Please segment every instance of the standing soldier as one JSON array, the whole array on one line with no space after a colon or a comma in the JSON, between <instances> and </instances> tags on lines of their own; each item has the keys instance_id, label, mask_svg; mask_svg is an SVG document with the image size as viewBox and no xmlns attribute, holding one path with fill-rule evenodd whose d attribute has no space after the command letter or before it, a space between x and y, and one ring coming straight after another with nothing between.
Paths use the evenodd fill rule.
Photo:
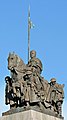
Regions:
<instances>
[{"instance_id":1,"label":"standing soldier","mask_svg":"<svg viewBox=\"0 0 67 120\"><path fill-rule=\"evenodd\" d=\"M54 107L54 111L56 111L57 112L60 117L61 115L62 110L61 112L62 109L61 109L64 97L64 93L63 89L64 85L59 85L61 84L56 83L56 79L54 78L53 78L49 81L51 81L50 84L50 86L47 99L48 102L52 104L51 105Z\"/></svg>"}]
</instances>

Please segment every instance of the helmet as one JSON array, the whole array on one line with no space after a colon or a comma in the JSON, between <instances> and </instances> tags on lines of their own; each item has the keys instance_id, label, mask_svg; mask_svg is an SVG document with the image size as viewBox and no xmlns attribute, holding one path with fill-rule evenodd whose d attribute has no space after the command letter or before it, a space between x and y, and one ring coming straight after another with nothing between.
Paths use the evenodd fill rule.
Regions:
<instances>
[{"instance_id":1,"label":"helmet","mask_svg":"<svg viewBox=\"0 0 67 120\"><path fill-rule=\"evenodd\" d=\"M51 78L50 82L51 81L52 82L56 82L56 79L55 78Z\"/></svg>"}]
</instances>

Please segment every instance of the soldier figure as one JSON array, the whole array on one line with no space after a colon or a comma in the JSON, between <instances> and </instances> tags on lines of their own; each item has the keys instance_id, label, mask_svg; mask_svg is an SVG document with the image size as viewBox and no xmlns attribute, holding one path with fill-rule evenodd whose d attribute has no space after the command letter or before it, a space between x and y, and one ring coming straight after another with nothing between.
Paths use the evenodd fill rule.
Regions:
<instances>
[{"instance_id":1,"label":"soldier figure","mask_svg":"<svg viewBox=\"0 0 67 120\"><path fill-rule=\"evenodd\" d=\"M31 91L30 89L31 93L31 97L30 95L31 98L30 99L31 102L38 102L40 100L38 96L37 95L40 90L42 86L41 82L40 81L41 77L42 78L40 75L42 71L42 65L41 61L37 58L36 57L36 51L32 50L30 53L30 57L32 58L28 61L27 68L28 66L31 70L31 71L30 75L28 71L28 73L29 81L27 82L30 82L31 87L30 85L30 87Z\"/></svg>"},{"instance_id":2,"label":"soldier figure","mask_svg":"<svg viewBox=\"0 0 67 120\"><path fill-rule=\"evenodd\" d=\"M31 67L32 74L31 78L33 76L34 77L34 81L37 86L38 90L40 87L40 82L41 84L40 79L42 79L42 77L40 75L42 71L42 65L41 61L37 58L36 57L36 51L32 50L30 53L30 57L32 58L28 61L28 67Z\"/></svg>"},{"instance_id":3,"label":"soldier figure","mask_svg":"<svg viewBox=\"0 0 67 120\"><path fill-rule=\"evenodd\" d=\"M33 68L33 72L37 72L37 73L41 74L42 70L42 65L41 61L37 58L36 57L36 51L32 50L30 53L30 57L32 58L28 61L28 66Z\"/></svg>"},{"instance_id":4,"label":"soldier figure","mask_svg":"<svg viewBox=\"0 0 67 120\"><path fill-rule=\"evenodd\" d=\"M64 94L63 89L64 85L59 85L61 84L56 83L56 79L54 78L53 78L49 81L51 81L50 84L49 93L48 94L47 101L49 101L54 108L54 111L56 111L60 117L61 115L62 110L61 112L62 109L61 109L64 97Z\"/></svg>"},{"instance_id":5,"label":"soldier figure","mask_svg":"<svg viewBox=\"0 0 67 120\"><path fill-rule=\"evenodd\" d=\"M14 109L15 105L15 100L12 93L13 93L12 82L12 78L11 78L8 76L6 76L5 79L6 84L5 95L5 103L6 105L10 104L10 110L13 106Z\"/></svg>"}]
</instances>

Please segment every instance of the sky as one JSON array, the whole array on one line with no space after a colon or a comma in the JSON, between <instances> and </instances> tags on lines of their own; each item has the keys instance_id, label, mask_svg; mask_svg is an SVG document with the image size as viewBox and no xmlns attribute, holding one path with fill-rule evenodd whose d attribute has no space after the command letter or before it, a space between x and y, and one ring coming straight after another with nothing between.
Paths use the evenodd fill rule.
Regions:
<instances>
[{"instance_id":1,"label":"sky","mask_svg":"<svg viewBox=\"0 0 67 120\"><path fill-rule=\"evenodd\" d=\"M28 8L30 4L30 12L31 16L30 16L32 21L35 26L35 28L31 29L30 34L30 50L34 50L33 49L37 52L37 58L38 58L42 61L43 67L42 76L49 81L50 81L51 78L55 77L57 81L57 83L61 84L65 84L64 88L64 92L65 96L64 101L62 108L63 108L62 112L65 119L66 120L67 116L66 109L67 111L67 93L66 95L67 89L67 0L0 0L0 115L1 117L2 113L8 110L9 110L9 106L5 105L5 78L8 74L10 77L10 72L7 67L8 62L7 60L9 53L9 52L13 52L13 51L22 58L26 65L28 61L27 57L28 59Z\"/></svg>"}]
</instances>

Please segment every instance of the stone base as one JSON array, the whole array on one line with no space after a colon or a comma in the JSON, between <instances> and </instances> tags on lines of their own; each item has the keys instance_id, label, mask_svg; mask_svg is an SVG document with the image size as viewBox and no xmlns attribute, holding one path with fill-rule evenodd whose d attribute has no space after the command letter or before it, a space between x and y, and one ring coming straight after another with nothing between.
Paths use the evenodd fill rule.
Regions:
<instances>
[{"instance_id":1,"label":"stone base","mask_svg":"<svg viewBox=\"0 0 67 120\"><path fill-rule=\"evenodd\" d=\"M27 110L27 111L15 113L13 114L7 115L0 117L0 120L64 120L64 118L60 118L49 115L39 112L38 112L34 110Z\"/></svg>"}]
</instances>

